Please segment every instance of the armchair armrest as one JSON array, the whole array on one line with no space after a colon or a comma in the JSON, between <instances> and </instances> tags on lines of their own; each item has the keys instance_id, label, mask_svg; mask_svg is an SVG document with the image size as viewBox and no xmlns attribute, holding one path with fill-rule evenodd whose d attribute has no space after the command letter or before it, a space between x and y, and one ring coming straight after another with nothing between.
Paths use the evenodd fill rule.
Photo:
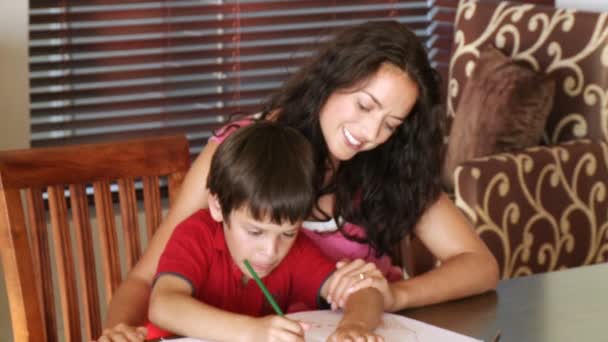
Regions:
<instances>
[{"instance_id":1,"label":"armchair armrest","mask_svg":"<svg viewBox=\"0 0 608 342\"><path fill-rule=\"evenodd\" d=\"M457 205L471 220L477 232L497 258L503 278L513 277L606 261L608 257L608 144L604 142L579 141L548 147L535 147L520 152L501 154L470 160L455 169L455 200Z\"/></svg>"}]
</instances>

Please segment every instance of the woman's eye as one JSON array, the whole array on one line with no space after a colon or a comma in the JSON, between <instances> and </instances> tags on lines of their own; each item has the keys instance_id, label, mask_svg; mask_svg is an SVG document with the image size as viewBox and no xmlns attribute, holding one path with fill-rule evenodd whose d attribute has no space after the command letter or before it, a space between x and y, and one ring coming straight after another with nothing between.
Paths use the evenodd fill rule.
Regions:
<instances>
[{"instance_id":1,"label":"woman's eye","mask_svg":"<svg viewBox=\"0 0 608 342\"><path fill-rule=\"evenodd\" d=\"M249 230L248 233L250 235L255 236L259 236L263 233L261 231L253 230Z\"/></svg>"},{"instance_id":2,"label":"woman's eye","mask_svg":"<svg viewBox=\"0 0 608 342\"><path fill-rule=\"evenodd\" d=\"M294 232L289 232L287 233L283 233L283 237L284 236L288 238L292 238L296 236L296 233Z\"/></svg>"},{"instance_id":3,"label":"woman's eye","mask_svg":"<svg viewBox=\"0 0 608 342\"><path fill-rule=\"evenodd\" d=\"M390 132L394 132L397 128L397 126L394 126L389 124L385 124L385 126Z\"/></svg>"},{"instance_id":4,"label":"woman's eye","mask_svg":"<svg viewBox=\"0 0 608 342\"><path fill-rule=\"evenodd\" d=\"M360 103L358 103L358 106L360 110L367 112L371 111L371 108L364 105Z\"/></svg>"}]
</instances>

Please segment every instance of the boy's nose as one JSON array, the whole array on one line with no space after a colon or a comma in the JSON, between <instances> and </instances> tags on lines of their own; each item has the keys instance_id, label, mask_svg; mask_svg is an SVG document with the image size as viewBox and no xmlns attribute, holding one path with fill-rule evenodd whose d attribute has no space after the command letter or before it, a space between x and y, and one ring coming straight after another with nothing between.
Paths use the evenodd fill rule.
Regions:
<instances>
[{"instance_id":1,"label":"boy's nose","mask_svg":"<svg viewBox=\"0 0 608 342\"><path fill-rule=\"evenodd\" d=\"M265 243L263 247L263 252L265 256L269 257L273 257L277 254L278 248L278 242L274 239L268 239Z\"/></svg>"}]
</instances>

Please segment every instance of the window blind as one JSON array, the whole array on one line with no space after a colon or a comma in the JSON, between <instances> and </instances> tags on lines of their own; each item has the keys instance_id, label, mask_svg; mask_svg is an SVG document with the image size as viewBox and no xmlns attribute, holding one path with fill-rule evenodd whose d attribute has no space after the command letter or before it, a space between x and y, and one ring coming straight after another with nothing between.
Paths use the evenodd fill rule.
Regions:
<instances>
[{"instance_id":1,"label":"window blind","mask_svg":"<svg viewBox=\"0 0 608 342\"><path fill-rule=\"evenodd\" d=\"M406 24L425 41L439 61L446 54L442 37L438 38L431 28L430 4L426 1L388 1L368 0L330 1L198 0L145 1L91 0L30 0L30 59L31 143L34 147L94 142L166 134L185 133L189 139L192 153L198 153L214 130L224 124L234 112L252 113L259 110L261 102L309 57L317 44L328 39L334 29L371 20L392 18Z\"/></svg>"},{"instance_id":2,"label":"window blind","mask_svg":"<svg viewBox=\"0 0 608 342\"><path fill-rule=\"evenodd\" d=\"M441 75L442 82L441 89L444 96L447 89L447 80L449 68L449 61L451 53L451 48L453 37L453 26L458 0L432 0L430 2L428 15L429 19L429 25L427 29L427 44L430 58L433 65Z\"/></svg>"}]
</instances>

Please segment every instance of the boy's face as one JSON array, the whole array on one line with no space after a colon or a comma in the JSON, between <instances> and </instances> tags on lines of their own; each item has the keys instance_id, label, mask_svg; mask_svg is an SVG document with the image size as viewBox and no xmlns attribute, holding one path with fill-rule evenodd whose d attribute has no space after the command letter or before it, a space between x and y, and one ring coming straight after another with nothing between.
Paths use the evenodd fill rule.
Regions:
<instances>
[{"instance_id":1,"label":"boy's face","mask_svg":"<svg viewBox=\"0 0 608 342\"><path fill-rule=\"evenodd\" d=\"M281 224L274 223L269 220L260 221L253 219L249 212L248 208L242 208L231 212L229 221L224 223L224 232L227 245L233 259L245 275L249 277L249 273L243 263L246 258L260 278L267 276L274 268L280 264L289 251L296 239L300 223L292 224L288 221Z\"/></svg>"}]
</instances>

